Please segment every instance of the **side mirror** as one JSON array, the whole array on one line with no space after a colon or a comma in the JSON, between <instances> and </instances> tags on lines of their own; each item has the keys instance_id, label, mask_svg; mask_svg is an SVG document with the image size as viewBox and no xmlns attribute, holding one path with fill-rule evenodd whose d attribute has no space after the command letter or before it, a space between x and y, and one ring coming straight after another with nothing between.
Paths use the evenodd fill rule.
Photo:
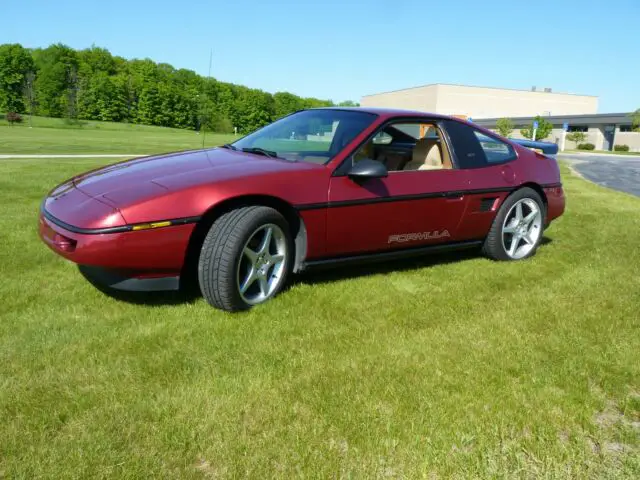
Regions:
<instances>
[{"instance_id":1,"label":"side mirror","mask_svg":"<svg viewBox=\"0 0 640 480\"><path fill-rule=\"evenodd\" d=\"M384 178L388 176L388 169L380 162L366 158L359 161L347 172L347 175L354 180L365 180L379 178Z\"/></svg>"}]
</instances>

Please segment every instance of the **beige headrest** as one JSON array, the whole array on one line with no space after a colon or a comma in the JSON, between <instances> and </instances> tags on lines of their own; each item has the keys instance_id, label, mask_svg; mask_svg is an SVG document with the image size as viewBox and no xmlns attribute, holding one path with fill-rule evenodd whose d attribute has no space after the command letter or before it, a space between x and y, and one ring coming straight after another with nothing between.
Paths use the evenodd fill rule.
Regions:
<instances>
[{"instance_id":1,"label":"beige headrest","mask_svg":"<svg viewBox=\"0 0 640 480\"><path fill-rule=\"evenodd\" d=\"M426 169L430 167L442 168L442 159L439 145L436 139L423 138L418 140L413 150L411 166L415 169Z\"/></svg>"}]
</instances>

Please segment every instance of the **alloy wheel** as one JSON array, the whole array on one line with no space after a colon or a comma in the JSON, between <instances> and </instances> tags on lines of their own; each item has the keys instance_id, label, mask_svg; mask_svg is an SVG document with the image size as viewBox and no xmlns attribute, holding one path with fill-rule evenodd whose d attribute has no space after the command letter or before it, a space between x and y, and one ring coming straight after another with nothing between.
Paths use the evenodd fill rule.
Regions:
<instances>
[{"instance_id":1,"label":"alloy wheel","mask_svg":"<svg viewBox=\"0 0 640 480\"><path fill-rule=\"evenodd\" d=\"M523 198L515 203L508 212L505 218L502 229L502 240L504 249L507 255L513 259L520 259L528 255L536 246L542 232L542 212L540 207L537 202L529 198Z\"/></svg>"},{"instance_id":2,"label":"alloy wheel","mask_svg":"<svg viewBox=\"0 0 640 480\"><path fill-rule=\"evenodd\" d=\"M284 232L277 224L267 224L259 227L250 235L242 250L237 269L237 285L240 296L248 305L254 305L264 302L277 292L284 278L287 258L287 241Z\"/></svg>"}]
</instances>

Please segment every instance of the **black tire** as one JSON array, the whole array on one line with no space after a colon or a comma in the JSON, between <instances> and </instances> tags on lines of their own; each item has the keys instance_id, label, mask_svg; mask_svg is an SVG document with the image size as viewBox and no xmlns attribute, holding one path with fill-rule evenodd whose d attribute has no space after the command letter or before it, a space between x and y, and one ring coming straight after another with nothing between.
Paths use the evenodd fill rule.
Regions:
<instances>
[{"instance_id":1,"label":"black tire","mask_svg":"<svg viewBox=\"0 0 640 480\"><path fill-rule=\"evenodd\" d=\"M232 210L219 217L212 225L202 245L198 263L198 278L201 292L208 303L217 308L230 312L250 309L255 304L247 303L241 294L238 282L238 273L245 245L261 226L270 225L276 225L281 229L286 241L286 248L283 271L279 278L277 288L266 300L276 295L286 283L286 278L290 270L293 257L293 244L288 223L282 215L275 209L264 206L249 206Z\"/></svg>"},{"instance_id":2,"label":"black tire","mask_svg":"<svg viewBox=\"0 0 640 480\"><path fill-rule=\"evenodd\" d=\"M483 253L490 258L499 261L509 261L525 259L535 255L543 236L544 228L544 220L546 216L545 206L543 201L539 194L534 190L528 187L524 187L516 191L506 198L499 210L493 222L482 248ZM536 203L539 209L541 216L539 223L539 232L535 241L529 251L518 259L511 256L505 247L503 232L507 215L511 213L513 207L520 202L530 200Z\"/></svg>"}]
</instances>

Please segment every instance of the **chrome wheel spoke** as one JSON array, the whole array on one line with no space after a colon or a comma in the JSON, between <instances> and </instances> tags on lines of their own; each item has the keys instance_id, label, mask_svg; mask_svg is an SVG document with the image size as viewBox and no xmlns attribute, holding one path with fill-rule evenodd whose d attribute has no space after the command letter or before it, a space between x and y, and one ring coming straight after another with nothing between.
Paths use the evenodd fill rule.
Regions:
<instances>
[{"instance_id":1,"label":"chrome wheel spoke","mask_svg":"<svg viewBox=\"0 0 640 480\"><path fill-rule=\"evenodd\" d=\"M522 221L523 217L522 203L520 202L516 204L515 216L515 220L518 222Z\"/></svg>"},{"instance_id":2,"label":"chrome wheel spoke","mask_svg":"<svg viewBox=\"0 0 640 480\"><path fill-rule=\"evenodd\" d=\"M285 257L284 254L276 254L271 256L270 257L270 264L273 265L277 265L282 262L283 262Z\"/></svg>"},{"instance_id":3,"label":"chrome wheel spoke","mask_svg":"<svg viewBox=\"0 0 640 480\"><path fill-rule=\"evenodd\" d=\"M524 221L525 225L529 226L534 220L537 216L539 212L537 209L532 209L532 210L524 219Z\"/></svg>"},{"instance_id":4,"label":"chrome wheel spoke","mask_svg":"<svg viewBox=\"0 0 640 480\"><path fill-rule=\"evenodd\" d=\"M252 265L253 266L255 266L255 263L257 259L258 253L246 246L243 251L244 257L245 255Z\"/></svg>"},{"instance_id":5,"label":"chrome wheel spoke","mask_svg":"<svg viewBox=\"0 0 640 480\"><path fill-rule=\"evenodd\" d=\"M261 295L266 298L269 292L269 283L265 275L262 275L258 277L258 279Z\"/></svg>"},{"instance_id":6,"label":"chrome wheel spoke","mask_svg":"<svg viewBox=\"0 0 640 480\"><path fill-rule=\"evenodd\" d=\"M515 234L512 239L508 254L513 257L515 254L517 250L518 245L520 242L521 237L519 235Z\"/></svg>"},{"instance_id":7,"label":"chrome wheel spoke","mask_svg":"<svg viewBox=\"0 0 640 480\"><path fill-rule=\"evenodd\" d=\"M250 270L250 271L240 286L240 291L243 295L246 292L249 287L253 284L257 277L256 274L256 270L254 265L251 265Z\"/></svg>"},{"instance_id":8,"label":"chrome wheel spoke","mask_svg":"<svg viewBox=\"0 0 640 480\"><path fill-rule=\"evenodd\" d=\"M517 230L517 223L513 222L511 224L505 227L504 226L503 233L514 234Z\"/></svg>"},{"instance_id":9,"label":"chrome wheel spoke","mask_svg":"<svg viewBox=\"0 0 640 480\"><path fill-rule=\"evenodd\" d=\"M269 227L267 227L266 231L265 231L263 240L262 241L258 250L259 253L267 253L270 251L270 247L273 234L273 228Z\"/></svg>"},{"instance_id":10,"label":"chrome wheel spoke","mask_svg":"<svg viewBox=\"0 0 640 480\"><path fill-rule=\"evenodd\" d=\"M534 243L534 242L531 238L529 233L528 233L524 235L523 234L522 239L529 245L533 245Z\"/></svg>"}]
</instances>

